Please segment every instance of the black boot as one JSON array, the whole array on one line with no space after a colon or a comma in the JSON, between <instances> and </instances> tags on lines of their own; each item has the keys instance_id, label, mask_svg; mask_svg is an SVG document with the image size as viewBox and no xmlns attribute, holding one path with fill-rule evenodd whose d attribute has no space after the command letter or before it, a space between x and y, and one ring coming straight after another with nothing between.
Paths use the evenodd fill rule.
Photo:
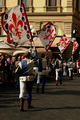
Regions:
<instances>
[{"instance_id":1,"label":"black boot","mask_svg":"<svg viewBox=\"0 0 80 120\"><path fill-rule=\"evenodd\" d=\"M28 108L33 108L33 106L31 104L31 99L28 99Z\"/></svg>"},{"instance_id":2,"label":"black boot","mask_svg":"<svg viewBox=\"0 0 80 120\"><path fill-rule=\"evenodd\" d=\"M39 84L37 84L37 88L36 92L38 95L39 91Z\"/></svg>"},{"instance_id":3,"label":"black boot","mask_svg":"<svg viewBox=\"0 0 80 120\"><path fill-rule=\"evenodd\" d=\"M20 100L20 111L24 111L23 107L24 101L24 99L22 97Z\"/></svg>"},{"instance_id":4,"label":"black boot","mask_svg":"<svg viewBox=\"0 0 80 120\"><path fill-rule=\"evenodd\" d=\"M69 76L69 80L71 80L71 76Z\"/></svg>"},{"instance_id":5,"label":"black boot","mask_svg":"<svg viewBox=\"0 0 80 120\"><path fill-rule=\"evenodd\" d=\"M44 86L42 86L42 94L44 94Z\"/></svg>"},{"instance_id":6,"label":"black boot","mask_svg":"<svg viewBox=\"0 0 80 120\"><path fill-rule=\"evenodd\" d=\"M62 81L60 81L60 86L62 83Z\"/></svg>"}]
</instances>

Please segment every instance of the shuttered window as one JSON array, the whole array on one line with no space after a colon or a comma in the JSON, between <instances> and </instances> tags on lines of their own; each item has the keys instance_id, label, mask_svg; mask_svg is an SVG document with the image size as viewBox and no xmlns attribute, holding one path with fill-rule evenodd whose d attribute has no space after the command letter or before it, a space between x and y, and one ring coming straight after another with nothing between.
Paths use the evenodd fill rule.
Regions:
<instances>
[{"instance_id":1,"label":"shuttered window","mask_svg":"<svg viewBox=\"0 0 80 120\"><path fill-rule=\"evenodd\" d=\"M0 8L2 5L2 0L0 0Z\"/></svg>"},{"instance_id":2,"label":"shuttered window","mask_svg":"<svg viewBox=\"0 0 80 120\"><path fill-rule=\"evenodd\" d=\"M79 0L76 0L76 9L79 10Z\"/></svg>"},{"instance_id":3,"label":"shuttered window","mask_svg":"<svg viewBox=\"0 0 80 120\"><path fill-rule=\"evenodd\" d=\"M56 6L57 4L57 0L49 0L49 6Z\"/></svg>"},{"instance_id":4,"label":"shuttered window","mask_svg":"<svg viewBox=\"0 0 80 120\"><path fill-rule=\"evenodd\" d=\"M29 0L23 0L22 3L26 6L28 6L29 2Z\"/></svg>"}]
</instances>

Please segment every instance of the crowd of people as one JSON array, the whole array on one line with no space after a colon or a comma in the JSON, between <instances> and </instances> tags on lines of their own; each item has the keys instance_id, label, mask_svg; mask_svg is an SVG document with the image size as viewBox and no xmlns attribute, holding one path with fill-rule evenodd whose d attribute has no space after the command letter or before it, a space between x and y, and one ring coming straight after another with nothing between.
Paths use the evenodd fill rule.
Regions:
<instances>
[{"instance_id":1,"label":"crowd of people","mask_svg":"<svg viewBox=\"0 0 80 120\"><path fill-rule=\"evenodd\" d=\"M24 107L23 109L25 86L27 90L28 108L33 108L32 104L31 106L32 95L33 81L35 78L34 66L36 66L38 69L36 81L36 92L38 95L40 86L40 81L41 79L42 87L42 94L46 93L44 92L45 88L46 80L54 79L56 81L55 84L57 86L62 84L62 76L69 76L69 80L73 80L73 75L76 74L79 76L80 76L80 59L74 61L73 56L67 60L64 59L61 54L56 56L57 57L52 56L52 58L49 57L47 53L43 54L42 54L40 58L37 57L37 52L35 49L36 54L33 54L33 57L30 52L26 52L23 56L19 56L19 55L14 57L10 56L6 56L1 53L0 54L0 82L2 82L4 84L8 83L8 84L12 83L16 83L16 88L20 88L20 92L19 96L20 102L20 110L23 111Z\"/></svg>"},{"instance_id":2,"label":"crowd of people","mask_svg":"<svg viewBox=\"0 0 80 120\"><path fill-rule=\"evenodd\" d=\"M44 57L44 59L45 57L47 61L43 63L43 64L42 67L44 64L45 63L46 63L45 66L45 70L49 72L45 72L46 76L54 79L57 80L59 78L58 75L59 77L58 73L60 74L60 72L57 72L60 70L61 72L61 76L67 76L65 75L69 76L69 79L73 79L73 74L77 74L79 77L80 73L80 59L79 59L75 61L74 61L72 56L69 60L65 60L62 56L63 55L57 55L55 59L53 55L51 59L46 53ZM0 53L0 82L3 82L4 84L7 83L12 83L16 82L16 87L19 87L19 81L18 77L15 73L15 69L17 66L19 62L23 60L23 56L20 56L18 55L14 57L10 56L2 55L4 54ZM31 59L35 60L36 58L36 63L35 61L36 65L34 66L37 66L39 70L38 72L37 83L41 80L38 79L40 79L40 75L39 74L43 74L41 73L40 73L40 69L43 69L38 67L40 66L41 67L41 65L38 65L41 58L43 58L43 54L40 59L37 58L37 54L35 55L34 53L34 57ZM60 64L61 64L60 67L56 64ZM60 62L58 63L58 61L61 61L61 63ZM57 85L57 82L56 83Z\"/></svg>"},{"instance_id":3,"label":"crowd of people","mask_svg":"<svg viewBox=\"0 0 80 120\"><path fill-rule=\"evenodd\" d=\"M0 83L6 84L7 82L8 84L16 82L16 78L17 80L15 73L15 69L18 63L21 61L22 57L20 56L16 56L14 57L2 54L1 52L0 55Z\"/></svg>"}]
</instances>

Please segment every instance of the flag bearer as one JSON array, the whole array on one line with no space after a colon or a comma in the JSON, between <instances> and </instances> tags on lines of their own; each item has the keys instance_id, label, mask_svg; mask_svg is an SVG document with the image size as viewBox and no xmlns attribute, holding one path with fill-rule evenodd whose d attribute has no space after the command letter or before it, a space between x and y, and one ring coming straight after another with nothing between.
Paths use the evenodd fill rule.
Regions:
<instances>
[{"instance_id":1,"label":"flag bearer","mask_svg":"<svg viewBox=\"0 0 80 120\"><path fill-rule=\"evenodd\" d=\"M34 106L31 106L32 95L33 81L34 77L33 76L33 70L34 64L33 60L30 59L30 55L31 57L30 52L26 52L24 55L24 59L19 63L18 69L20 72L20 78L19 76L20 84L20 92L19 96L20 102L20 111L23 111L24 110L23 106L24 102L24 96L25 88L27 88L27 96L28 104L28 108L32 108Z\"/></svg>"},{"instance_id":2,"label":"flag bearer","mask_svg":"<svg viewBox=\"0 0 80 120\"><path fill-rule=\"evenodd\" d=\"M56 76L56 86L58 86L58 78L60 82L60 86L62 84L61 75L62 67L61 60L57 59L59 58L57 57L55 62L55 66Z\"/></svg>"},{"instance_id":3,"label":"flag bearer","mask_svg":"<svg viewBox=\"0 0 80 120\"><path fill-rule=\"evenodd\" d=\"M69 58L68 63L68 67L69 75L69 79L72 80L73 78L73 65L72 58Z\"/></svg>"},{"instance_id":4,"label":"flag bearer","mask_svg":"<svg viewBox=\"0 0 80 120\"><path fill-rule=\"evenodd\" d=\"M38 70L37 83L37 94L39 91L40 80L42 77L42 93L44 93L44 89L46 80L47 69L46 71L47 63L47 61L45 57L45 54L42 54L41 58L38 59Z\"/></svg>"}]
</instances>

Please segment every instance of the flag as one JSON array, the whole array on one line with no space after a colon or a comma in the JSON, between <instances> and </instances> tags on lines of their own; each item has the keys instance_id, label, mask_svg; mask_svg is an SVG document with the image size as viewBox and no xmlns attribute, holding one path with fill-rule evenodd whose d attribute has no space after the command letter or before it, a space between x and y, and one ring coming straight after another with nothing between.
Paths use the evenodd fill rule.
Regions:
<instances>
[{"instance_id":1,"label":"flag","mask_svg":"<svg viewBox=\"0 0 80 120\"><path fill-rule=\"evenodd\" d=\"M58 44L57 42L57 45L61 53L62 54L67 47L68 47L71 42L65 35L63 35L60 40Z\"/></svg>"},{"instance_id":2,"label":"flag","mask_svg":"<svg viewBox=\"0 0 80 120\"><path fill-rule=\"evenodd\" d=\"M7 34L8 35L7 40L9 43L13 43L15 46L24 44L25 42L32 41L32 37L28 21L28 18L27 20L25 9L23 3L22 5L16 6L11 9L10 10L5 12L1 14L2 18L1 16L1 23L4 30Z\"/></svg>"},{"instance_id":3,"label":"flag","mask_svg":"<svg viewBox=\"0 0 80 120\"><path fill-rule=\"evenodd\" d=\"M37 30L37 35L38 35L43 45L47 52L48 50L52 44L56 36L55 28L53 24L50 22L49 22L43 26L43 28L38 31Z\"/></svg>"},{"instance_id":4,"label":"flag","mask_svg":"<svg viewBox=\"0 0 80 120\"><path fill-rule=\"evenodd\" d=\"M77 41L74 40L73 43L72 55L73 55L79 46L79 43L78 45Z\"/></svg>"}]
</instances>

